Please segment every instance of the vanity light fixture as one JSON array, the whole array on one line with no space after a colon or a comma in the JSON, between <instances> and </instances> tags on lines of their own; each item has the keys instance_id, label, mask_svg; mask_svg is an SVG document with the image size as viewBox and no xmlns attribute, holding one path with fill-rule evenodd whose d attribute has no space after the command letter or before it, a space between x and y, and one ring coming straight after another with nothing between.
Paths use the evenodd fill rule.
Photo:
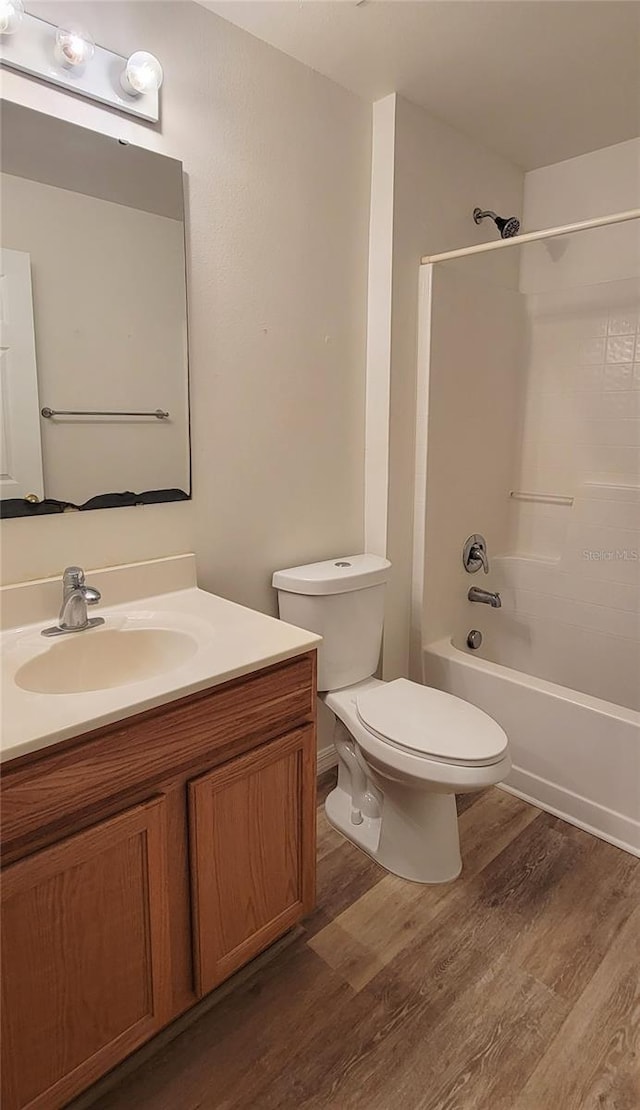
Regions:
<instances>
[{"instance_id":1,"label":"vanity light fixture","mask_svg":"<svg viewBox=\"0 0 640 1110\"><path fill-rule=\"evenodd\" d=\"M24 14L24 7L23 0L0 0L0 34L5 35L10 35L15 33L19 28L22 22Z\"/></svg>"},{"instance_id":2,"label":"vanity light fixture","mask_svg":"<svg viewBox=\"0 0 640 1110\"><path fill-rule=\"evenodd\" d=\"M159 91L163 78L162 66L155 56L145 51L136 51L127 58L96 45L87 31L72 26L58 27L24 12L23 0L0 0L0 65L29 75L152 122L159 120Z\"/></svg>"}]
</instances>

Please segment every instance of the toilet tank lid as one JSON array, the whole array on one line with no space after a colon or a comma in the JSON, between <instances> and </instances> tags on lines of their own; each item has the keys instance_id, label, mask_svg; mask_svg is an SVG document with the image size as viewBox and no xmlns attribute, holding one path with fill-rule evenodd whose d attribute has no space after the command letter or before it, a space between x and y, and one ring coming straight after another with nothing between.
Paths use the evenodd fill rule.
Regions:
<instances>
[{"instance_id":1,"label":"toilet tank lid","mask_svg":"<svg viewBox=\"0 0 640 1110\"><path fill-rule=\"evenodd\" d=\"M358 554L309 564L275 572L272 579L272 586L281 591L307 595L328 595L354 591L382 584L388 579L391 563L385 558L369 554Z\"/></svg>"}]
</instances>

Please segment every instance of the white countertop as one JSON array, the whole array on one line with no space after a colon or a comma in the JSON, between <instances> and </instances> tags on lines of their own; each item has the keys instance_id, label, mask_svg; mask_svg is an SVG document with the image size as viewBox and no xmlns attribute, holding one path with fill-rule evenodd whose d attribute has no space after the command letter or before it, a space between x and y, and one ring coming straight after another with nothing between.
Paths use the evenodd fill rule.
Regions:
<instances>
[{"instance_id":1,"label":"white countertop","mask_svg":"<svg viewBox=\"0 0 640 1110\"><path fill-rule=\"evenodd\" d=\"M105 630L129 626L180 629L190 632L199 643L196 652L180 666L147 679L106 689L60 694L36 693L23 689L15 683L16 672L26 662L68 637L46 639L39 634L52 620L42 621L2 632L2 726L0 758L5 761L51 745L282 661L319 646L321 637L194 587L187 588L108 607L101 605L89 612L106 618ZM100 627L73 634L79 637L100 636Z\"/></svg>"}]
</instances>

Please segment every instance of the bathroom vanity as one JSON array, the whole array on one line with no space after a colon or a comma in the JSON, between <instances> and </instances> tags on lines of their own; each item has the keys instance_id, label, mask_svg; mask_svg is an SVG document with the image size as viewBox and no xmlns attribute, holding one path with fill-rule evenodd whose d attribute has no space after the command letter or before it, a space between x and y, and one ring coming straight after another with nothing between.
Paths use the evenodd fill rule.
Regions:
<instances>
[{"instance_id":1,"label":"bathroom vanity","mask_svg":"<svg viewBox=\"0 0 640 1110\"><path fill-rule=\"evenodd\" d=\"M135 636L127 621L165 629L184 619L195 637L193 612L198 611L198 649L180 666L129 685L63 694L35 692L19 686L24 653L56 650L39 635L40 622L4 633L4 741L9 744L2 779L2 957L3 971L2 1104L5 1110L48 1110L61 1107L292 927L314 905L316 636L191 587L102 609L107 626L70 637L91 652L109 629ZM98 571L91 577L108 597L133 589L117 567L111 581ZM146 582L167 574L166 560L145 569ZM179 573L194 572L188 556ZM42 735L33 739L37 719Z\"/></svg>"}]
</instances>

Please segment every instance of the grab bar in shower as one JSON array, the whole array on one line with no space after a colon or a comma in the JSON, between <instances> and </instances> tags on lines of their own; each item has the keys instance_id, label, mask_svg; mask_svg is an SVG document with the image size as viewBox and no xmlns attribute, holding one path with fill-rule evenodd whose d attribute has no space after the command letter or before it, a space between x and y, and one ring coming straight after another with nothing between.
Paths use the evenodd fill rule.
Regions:
<instances>
[{"instance_id":1,"label":"grab bar in shower","mask_svg":"<svg viewBox=\"0 0 640 1110\"><path fill-rule=\"evenodd\" d=\"M574 496L569 496L512 490L509 494L510 498L517 500L568 506L571 507L574 503Z\"/></svg>"},{"instance_id":2,"label":"grab bar in shower","mask_svg":"<svg viewBox=\"0 0 640 1110\"><path fill-rule=\"evenodd\" d=\"M167 419L170 415L168 411L159 409L151 411L117 411L95 410L55 410L48 407L41 408L41 415L45 418L49 419L57 416L99 416L122 417L154 417L160 420Z\"/></svg>"}]
</instances>

